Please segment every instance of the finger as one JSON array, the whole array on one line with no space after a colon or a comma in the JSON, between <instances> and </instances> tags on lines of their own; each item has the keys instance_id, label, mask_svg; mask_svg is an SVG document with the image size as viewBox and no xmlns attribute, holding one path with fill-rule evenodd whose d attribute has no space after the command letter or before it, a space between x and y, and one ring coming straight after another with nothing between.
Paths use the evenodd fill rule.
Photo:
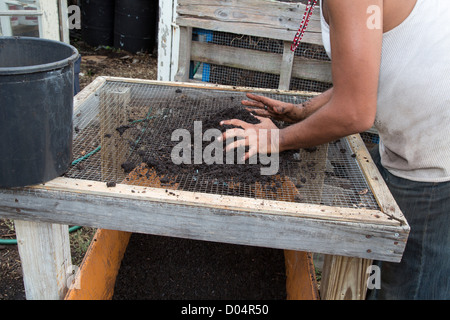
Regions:
<instances>
[{"instance_id":1,"label":"finger","mask_svg":"<svg viewBox=\"0 0 450 320\"><path fill-rule=\"evenodd\" d=\"M218 137L218 141L223 141L237 137L245 137L245 132L243 129L235 128L234 129L230 129L225 131L222 135L223 136Z\"/></svg>"},{"instance_id":2,"label":"finger","mask_svg":"<svg viewBox=\"0 0 450 320\"><path fill-rule=\"evenodd\" d=\"M286 111L290 104L277 100L262 96L251 95L251 97L258 99L258 102L253 104L256 106L261 109L264 109L273 114L270 116L274 116L283 115Z\"/></svg>"},{"instance_id":3,"label":"finger","mask_svg":"<svg viewBox=\"0 0 450 320\"><path fill-rule=\"evenodd\" d=\"M257 109L246 108L246 110L250 112L254 115L267 118L272 116L272 113L267 110L263 110Z\"/></svg>"},{"instance_id":4,"label":"finger","mask_svg":"<svg viewBox=\"0 0 450 320\"><path fill-rule=\"evenodd\" d=\"M262 109L266 108L264 107L266 106L262 103L257 101L246 100L242 100L241 103L246 106Z\"/></svg>"},{"instance_id":5,"label":"finger","mask_svg":"<svg viewBox=\"0 0 450 320\"><path fill-rule=\"evenodd\" d=\"M234 149L241 147L244 147L249 144L248 143L247 139L242 139L232 142L226 146L225 151L226 152L228 152Z\"/></svg>"},{"instance_id":6,"label":"finger","mask_svg":"<svg viewBox=\"0 0 450 320\"><path fill-rule=\"evenodd\" d=\"M245 129L251 126L251 125L244 121L237 119L233 119L229 120L224 120L220 122L220 125L232 125L237 127L241 127Z\"/></svg>"},{"instance_id":7,"label":"finger","mask_svg":"<svg viewBox=\"0 0 450 320\"><path fill-rule=\"evenodd\" d=\"M251 147L248 152L246 152L243 158L243 160L244 162L251 158L252 157L257 154L257 148L255 148Z\"/></svg>"},{"instance_id":8,"label":"finger","mask_svg":"<svg viewBox=\"0 0 450 320\"><path fill-rule=\"evenodd\" d=\"M268 104L266 102L272 103L276 101L263 96L251 94L252 93L247 93L246 96L252 100L243 100L242 103L243 105L250 106L262 109L264 108L267 109L266 105Z\"/></svg>"},{"instance_id":9,"label":"finger","mask_svg":"<svg viewBox=\"0 0 450 320\"><path fill-rule=\"evenodd\" d=\"M249 93L247 93L247 97L260 103L264 106L265 105L267 105L269 107L276 105L280 103L280 101L270 98L264 96L256 95Z\"/></svg>"},{"instance_id":10,"label":"finger","mask_svg":"<svg viewBox=\"0 0 450 320\"><path fill-rule=\"evenodd\" d=\"M261 122L265 122L263 121L267 122L272 120L268 119L266 118L268 117L257 116L259 115L252 115Z\"/></svg>"}]
</instances>

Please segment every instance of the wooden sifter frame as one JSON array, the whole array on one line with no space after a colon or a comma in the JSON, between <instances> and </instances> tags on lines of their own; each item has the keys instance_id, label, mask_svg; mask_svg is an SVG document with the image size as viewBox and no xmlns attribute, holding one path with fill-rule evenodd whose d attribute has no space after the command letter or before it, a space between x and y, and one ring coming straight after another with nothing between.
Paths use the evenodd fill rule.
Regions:
<instances>
[{"instance_id":1,"label":"wooden sifter frame","mask_svg":"<svg viewBox=\"0 0 450 320\"><path fill-rule=\"evenodd\" d=\"M336 256L396 262L400 261L408 238L409 226L379 173L359 135L346 137L381 210L333 207L321 205L257 199L174 190L169 193L163 189L121 184L111 187L102 182L60 177L44 184L24 188L0 189L0 217L46 225L79 225L98 228L219 242L319 253ZM106 77L99 77L74 98L74 112L106 82L112 81L180 87L189 87L207 90L222 90L285 94L316 95L312 93L234 87L197 83L163 82L146 80Z\"/></svg>"}]
</instances>

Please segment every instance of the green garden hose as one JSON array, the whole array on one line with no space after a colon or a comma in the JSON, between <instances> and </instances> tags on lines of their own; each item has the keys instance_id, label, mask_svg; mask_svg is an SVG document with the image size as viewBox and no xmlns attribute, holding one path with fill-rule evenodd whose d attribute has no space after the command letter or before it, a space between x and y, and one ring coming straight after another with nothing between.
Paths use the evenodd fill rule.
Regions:
<instances>
[{"instance_id":1,"label":"green garden hose","mask_svg":"<svg viewBox=\"0 0 450 320\"><path fill-rule=\"evenodd\" d=\"M17 240L15 239L0 239L0 245L15 245L17 244ZM69 229L69 233L71 233L78 230L82 228L81 226L74 226L70 228Z\"/></svg>"}]
</instances>

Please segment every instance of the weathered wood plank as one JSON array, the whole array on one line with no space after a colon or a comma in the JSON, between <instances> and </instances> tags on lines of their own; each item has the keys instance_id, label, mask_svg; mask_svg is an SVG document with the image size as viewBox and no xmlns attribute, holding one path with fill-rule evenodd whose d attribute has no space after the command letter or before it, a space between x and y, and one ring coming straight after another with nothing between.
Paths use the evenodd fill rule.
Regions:
<instances>
[{"instance_id":1,"label":"weathered wood plank","mask_svg":"<svg viewBox=\"0 0 450 320\"><path fill-rule=\"evenodd\" d=\"M17 218L14 222L17 236L18 246L22 266L26 298L29 300L59 300L63 298L66 293L68 288L67 281L71 264L70 247L68 226L58 224L34 221L24 221Z\"/></svg>"},{"instance_id":2,"label":"weathered wood plank","mask_svg":"<svg viewBox=\"0 0 450 320\"><path fill-rule=\"evenodd\" d=\"M115 283L118 272L131 235L131 233L104 229L97 230L93 239L79 269L75 276L74 284L66 294L65 300L110 300L113 296Z\"/></svg>"},{"instance_id":3,"label":"weathered wood plank","mask_svg":"<svg viewBox=\"0 0 450 320\"><path fill-rule=\"evenodd\" d=\"M378 170L362 140L359 135L353 135L347 138L349 144L353 151L365 177L376 199L379 206L384 213L392 219L398 221L402 224L407 225L406 219L397 204L394 198L385 183L383 178Z\"/></svg>"},{"instance_id":4,"label":"weathered wood plank","mask_svg":"<svg viewBox=\"0 0 450 320\"><path fill-rule=\"evenodd\" d=\"M292 71L294 59L294 53L291 49L291 42L289 42L285 41L284 43L283 41L283 51L282 60L280 68L280 77L279 86L278 88L282 90L289 90L292 75Z\"/></svg>"},{"instance_id":5,"label":"weathered wood plank","mask_svg":"<svg viewBox=\"0 0 450 320\"><path fill-rule=\"evenodd\" d=\"M322 272L321 293L321 298L324 300L364 300L366 295L368 275L366 273L368 267L372 264L372 260L349 257L335 256L325 255L324 268Z\"/></svg>"},{"instance_id":6,"label":"weathered wood plank","mask_svg":"<svg viewBox=\"0 0 450 320\"><path fill-rule=\"evenodd\" d=\"M281 63L282 56L283 55L249 49L238 48L194 41L193 40L191 50L191 60L224 66L268 73L273 74L280 74Z\"/></svg>"},{"instance_id":7,"label":"weathered wood plank","mask_svg":"<svg viewBox=\"0 0 450 320\"><path fill-rule=\"evenodd\" d=\"M60 41L70 44L70 39L68 18L67 17L69 16L67 0L58 0L59 19L60 37Z\"/></svg>"},{"instance_id":8,"label":"weathered wood plank","mask_svg":"<svg viewBox=\"0 0 450 320\"><path fill-rule=\"evenodd\" d=\"M192 27L180 27L180 38L178 66L178 70L175 76L175 81L186 82L189 80L190 65L191 57L192 30Z\"/></svg>"},{"instance_id":9,"label":"weathered wood plank","mask_svg":"<svg viewBox=\"0 0 450 320\"><path fill-rule=\"evenodd\" d=\"M230 47L207 43L193 41L191 47L191 60L224 66L262 72L279 75L282 72L288 71L289 65L292 65L291 73L292 77L322 82L331 82L331 63L328 61L320 61L298 57L292 57L287 54L285 60L283 60L283 55L279 54L248 49ZM283 90L287 90L287 86L283 84ZM292 63L288 60L293 59Z\"/></svg>"},{"instance_id":10,"label":"weathered wood plank","mask_svg":"<svg viewBox=\"0 0 450 320\"><path fill-rule=\"evenodd\" d=\"M74 192L106 197L110 196L122 198L130 200L141 200L157 202L171 203L177 205L181 205L197 207L204 207L212 209L231 210L247 212L255 212L285 216L312 218L324 220L356 222L397 226L401 224L397 221L392 219L388 216L383 215L380 211L363 208L346 208L332 207L314 204L268 200L263 200L250 198L175 190L170 195L162 188L143 187L120 184L113 188L107 188L106 183L86 180L58 178L42 185L34 186L26 189L37 191Z\"/></svg>"},{"instance_id":11,"label":"weathered wood plank","mask_svg":"<svg viewBox=\"0 0 450 320\"><path fill-rule=\"evenodd\" d=\"M319 295L314 265L312 261L312 254L307 252L284 250L285 263L286 267L286 277L287 279L286 284L287 300L319 300Z\"/></svg>"},{"instance_id":12,"label":"weathered wood plank","mask_svg":"<svg viewBox=\"0 0 450 320\"><path fill-rule=\"evenodd\" d=\"M295 78L311 80L328 83L332 83L331 65L331 61L322 61L304 58L304 57L295 56L294 59L292 73L292 77Z\"/></svg>"},{"instance_id":13,"label":"weathered wood plank","mask_svg":"<svg viewBox=\"0 0 450 320\"><path fill-rule=\"evenodd\" d=\"M180 26L199 28L215 31L219 31L237 34L237 35L242 34L245 29L245 35L275 39L286 41L293 41L297 31L298 30L274 29L273 27L261 25L261 26L243 23L234 22L232 23L228 22L208 20L199 18L185 17L177 17L176 23ZM323 45L321 32L305 32L302 42L318 45Z\"/></svg>"},{"instance_id":14,"label":"weathered wood plank","mask_svg":"<svg viewBox=\"0 0 450 320\"><path fill-rule=\"evenodd\" d=\"M199 1L185 0L178 1L177 14L178 12L177 24L184 26L188 26L241 34L244 29L245 34L262 37L292 41L303 17L305 6L301 3L288 3L265 0L216 1L216 0ZM320 33L321 31L319 10L315 10L303 39L304 42L322 44Z\"/></svg>"},{"instance_id":15,"label":"weathered wood plank","mask_svg":"<svg viewBox=\"0 0 450 320\"><path fill-rule=\"evenodd\" d=\"M121 165L125 160L127 155L129 146L127 142L128 133L121 133L117 130L120 126L128 124L127 113L127 109L131 96L129 88L120 88L112 90L100 90L100 109L98 114L100 123L101 157L101 171L102 181L119 181L119 179L123 179L124 175Z\"/></svg>"},{"instance_id":16,"label":"weathered wood plank","mask_svg":"<svg viewBox=\"0 0 450 320\"><path fill-rule=\"evenodd\" d=\"M40 37L42 38L60 41L59 15L58 6L57 1L40 1L40 8L42 12L42 16L39 19L39 27Z\"/></svg>"},{"instance_id":17,"label":"weathered wood plank","mask_svg":"<svg viewBox=\"0 0 450 320\"><path fill-rule=\"evenodd\" d=\"M233 91L234 92L252 92L260 94L276 94L282 96L286 95L291 96L313 97L319 95L320 93L308 91L282 90L278 89L274 89L251 87L232 86L228 85L215 84L203 82L180 82L162 81L142 79L136 79L116 77L109 77L98 77L104 79L105 81L130 83L133 84L140 84L159 85L163 86L192 88L208 90Z\"/></svg>"},{"instance_id":18,"label":"weathered wood plank","mask_svg":"<svg viewBox=\"0 0 450 320\"><path fill-rule=\"evenodd\" d=\"M97 78L87 86L80 92L74 97L74 113L76 113L82 104L89 98L96 93L97 90L105 83L107 79L104 77L97 77Z\"/></svg>"},{"instance_id":19,"label":"weathered wood plank","mask_svg":"<svg viewBox=\"0 0 450 320\"><path fill-rule=\"evenodd\" d=\"M48 186L21 190L2 190L0 194L0 216L15 219L72 224L109 229L221 242L341 255L393 261L400 261L406 241L406 231L404 226L342 221L302 217L302 212L287 214L281 214L283 206L277 208L278 214L274 214L267 201L248 199L253 201L251 207L241 208L237 197L229 197L229 201L224 197L220 204L214 205L199 199L207 194L189 193L193 202L189 205L187 201L183 201L183 192L174 190L167 194L162 188L156 198L152 188L118 185L114 188L106 188L106 184L87 181L85 187L78 189L71 188L58 190ZM310 214L314 206L303 206L304 213ZM299 210L292 202L283 207L288 208L292 205L295 210ZM86 187L97 191L86 193ZM315 210L322 211L320 206ZM327 213L323 212L325 218Z\"/></svg>"},{"instance_id":20,"label":"weathered wood plank","mask_svg":"<svg viewBox=\"0 0 450 320\"><path fill-rule=\"evenodd\" d=\"M235 22L240 22L260 24L264 24L283 29L290 29L297 30L302 19L306 6L301 3L291 3L278 1L264 0L234 0L230 1L210 0L178 0L177 13L182 16L195 16L213 20ZM309 29L315 32L321 31L319 10L315 10L310 20Z\"/></svg>"},{"instance_id":21,"label":"weathered wood plank","mask_svg":"<svg viewBox=\"0 0 450 320\"><path fill-rule=\"evenodd\" d=\"M168 81L173 80L175 71L171 69L173 64L177 65L178 57L175 57L179 50L177 38L179 35L177 31L176 33L175 18L176 13L174 7L176 0L167 1L165 0L159 0L159 9L158 32L158 49L157 51L158 55L157 80Z\"/></svg>"}]
</instances>

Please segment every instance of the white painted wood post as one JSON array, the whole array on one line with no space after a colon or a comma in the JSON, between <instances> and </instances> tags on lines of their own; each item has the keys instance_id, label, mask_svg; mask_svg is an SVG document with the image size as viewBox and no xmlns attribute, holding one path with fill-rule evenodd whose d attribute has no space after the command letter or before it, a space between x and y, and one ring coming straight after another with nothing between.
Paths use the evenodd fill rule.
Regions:
<instances>
[{"instance_id":1,"label":"white painted wood post","mask_svg":"<svg viewBox=\"0 0 450 320\"><path fill-rule=\"evenodd\" d=\"M26 296L27 300L56 300L63 299L68 289L67 282L69 276L71 276L69 268L71 268L71 258L68 226L56 224L15 220L15 227L19 253L21 259Z\"/></svg>"},{"instance_id":2,"label":"white painted wood post","mask_svg":"<svg viewBox=\"0 0 450 320\"><path fill-rule=\"evenodd\" d=\"M1 31L0 36L12 36L11 19L9 16L0 16L0 27ZM8 7L4 1L0 1L0 11L8 11Z\"/></svg>"},{"instance_id":3,"label":"white painted wood post","mask_svg":"<svg viewBox=\"0 0 450 320\"><path fill-rule=\"evenodd\" d=\"M180 36L179 31L179 27L175 24L177 13L176 14L177 0L159 0L159 14L158 37L158 66L157 70L158 72L157 79L161 81L174 81L175 75L178 69L178 57Z\"/></svg>"},{"instance_id":4,"label":"white painted wood post","mask_svg":"<svg viewBox=\"0 0 450 320\"><path fill-rule=\"evenodd\" d=\"M180 50L179 53L178 67L176 72L174 80L181 82L188 82L189 80L191 53L192 36L193 28L191 27L180 27L180 48L183 48L183 50Z\"/></svg>"},{"instance_id":5,"label":"white painted wood post","mask_svg":"<svg viewBox=\"0 0 450 320\"><path fill-rule=\"evenodd\" d=\"M291 49L291 43L286 41L284 41L283 46L284 46L281 66L280 73L280 78L279 85L278 89L283 90L289 90L290 88L290 83L292 75L292 71L294 59L294 53Z\"/></svg>"},{"instance_id":6,"label":"white painted wood post","mask_svg":"<svg viewBox=\"0 0 450 320\"><path fill-rule=\"evenodd\" d=\"M39 26L40 38L42 38L59 41L60 39L60 29L58 4L57 1L51 0L41 0L39 3L41 11L44 13L39 19Z\"/></svg>"},{"instance_id":7,"label":"white painted wood post","mask_svg":"<svg viewBox=\"0 0 450 320\"><path fill-rule=\"evenodd\" d=\"M60 24L59 28L60 32L60 41L62 41L68 44L70 44L69 24L68 21L68 7L67 0L58 0L58 11Z\"/></svg>"}]
</instances>

